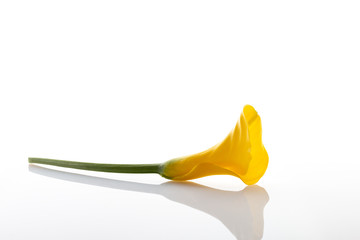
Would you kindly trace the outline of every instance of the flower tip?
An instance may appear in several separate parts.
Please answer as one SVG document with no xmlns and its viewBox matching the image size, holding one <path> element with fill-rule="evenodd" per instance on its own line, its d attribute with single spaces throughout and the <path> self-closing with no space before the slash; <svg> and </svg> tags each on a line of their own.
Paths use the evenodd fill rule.
<svg viewBox="0 0 360 240">
<path fill-rule="evenodd" d="M 258 115 L 258 114 L 254 108 L 250 105 L 245 105 L 243 109 L 243 113 L 246 120 L 249 126 L 254 120 L 255 120 Z"/>
</svg>

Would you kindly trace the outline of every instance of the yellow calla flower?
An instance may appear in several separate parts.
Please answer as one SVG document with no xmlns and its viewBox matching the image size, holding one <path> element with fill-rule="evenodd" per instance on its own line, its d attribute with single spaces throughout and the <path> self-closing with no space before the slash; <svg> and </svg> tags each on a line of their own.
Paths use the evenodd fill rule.
<svg viewBox="0 0 360 240">
<path fill-rule="evenodd" d="M 268 165 L 268 155 L 262 143 L 261 135 L 262 131 L 260 117 L 252 106 L 246 105 L 235 127 L 223 141 L 207 150 L 196 154 L 171 160 L 163 164 L 162 176 L 174 180 L 188 180 L 211 175 L 232 175 L 240 178 L 245 183 L 249 185 L 254 184 L 262 177 L 266 170 Z"/>
<path fill-rule="evenodd" d="M 199 153 L 183 157 L 173 159 L 161 164 L 107 164 L 78 162 L 39 158 L 29 158 L 29 163 L 37 163 L 72 168 L 96 171 L 126 173 L 157 173 L 166 178 L 173 180 L 187 180 L 194 179 L 211 175 L 232 175 L 241 179 L 244 183 L 249 185 L 254 184 L 264 175 L 268 165 L 268 155 L 262 143 L 262 130 L 260 117 L 252 106 L 246 105 L 235 127 L 223 141 L 207 150 Z"/>
</svg>

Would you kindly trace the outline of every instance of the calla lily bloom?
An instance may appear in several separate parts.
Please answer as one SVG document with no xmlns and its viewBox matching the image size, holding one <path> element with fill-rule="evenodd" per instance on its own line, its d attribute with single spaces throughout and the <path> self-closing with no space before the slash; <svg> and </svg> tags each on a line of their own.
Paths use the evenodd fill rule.
<svg viewBox="0 0 360 240">
<path fill-rule="evenodd" d="M 125 173 L 157 173 L 168 179 L 181 181 L 194 179 L 212 175 L 231 175 L 240 178 L 245 184 L 250 185 L 257 183 L 264 174 L 268 165 L 268 155 L 262 143 L 262 135 L 261 120 L 258 114 L 252 106 L 246 104 L 234 128 L 222 142 L 205 151 L 191 155 L 173 159 L 163 163 L 157 164 L 106 164 L 78 162 L 51 159 L 39 158 L 29 158 L 29 163 L 34 163 L 45 164 L 63 167 L 95 171 Z"/>
</svg>

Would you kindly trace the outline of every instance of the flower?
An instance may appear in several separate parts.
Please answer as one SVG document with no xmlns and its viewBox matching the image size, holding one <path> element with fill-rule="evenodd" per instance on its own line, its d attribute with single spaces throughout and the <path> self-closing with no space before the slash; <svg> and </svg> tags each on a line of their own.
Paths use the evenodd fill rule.
<svg viewBox="0 0 360 240">
<path fill-rule="evenodd" d="M 164 177 L 173 180 L 188 180 L 213 175 L 232 175 L 240 178 L 245 184 L 250 185 L 257 183 L 264 174 L 268 165 L 268 155 L 262 141 L 262 135 L 261 120 L 258 114 L 252 106 L 246 104 L 235 127 L 222 142 L 205 151 L 195 154 L 170 160 L 162 164 L 160 174 Z"/>
<path fill-rule="evenodd" d="M 256 183 L 264 174 L 268 165 L 268 155 L 262 143 L 261 135 L 262 133 L 260 117 L 252 106 L 246 104 L 235 127 L 223 141 L 207 150 L 199 153 L 183 157 L 173 159 L 161 164 L 113 164 L 93 163 L 69 161 L 44 158 L 28 158 L 29 163 L 34 163 L 52 165 L 62 167 L 105 172 L 128 173 L 157 173 L 166 178 L 173 180 L 188 180 L 207 176 L 224 174 L 231 175 L 238 177 L 246 184 L 251 185 Z"/>
</svg>

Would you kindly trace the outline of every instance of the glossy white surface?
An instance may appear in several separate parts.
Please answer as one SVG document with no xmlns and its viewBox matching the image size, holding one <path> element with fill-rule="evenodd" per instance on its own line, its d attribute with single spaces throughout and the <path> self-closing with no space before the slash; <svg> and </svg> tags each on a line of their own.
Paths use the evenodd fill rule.
<svg viewBox="0 0 360 240">
<path fill-rule="evenodd" d="M 0 1 L 0 239 L 230 239 L 327 239 L 360 239 L 360 174 L 360 124 L 359 96 L 360 62 L 360 7 L 358 1 L 180 1 L 57 1 Z M 154 163 L 204 150 L 221 141 L 233 127 L 245 103 L 253 105 L 260 115 L 263 123 L 263 142 L 269 154 L 269 168 L 257 186 L 247 187 L 238 179 L 228 176 L 213 176 L 186 183 L 169 182 L 156 175 L 134 175 L 99 173 L 27 165 L 27 157 L 45 157 L 78 161 L 113 163 Z"/>
</svg>

